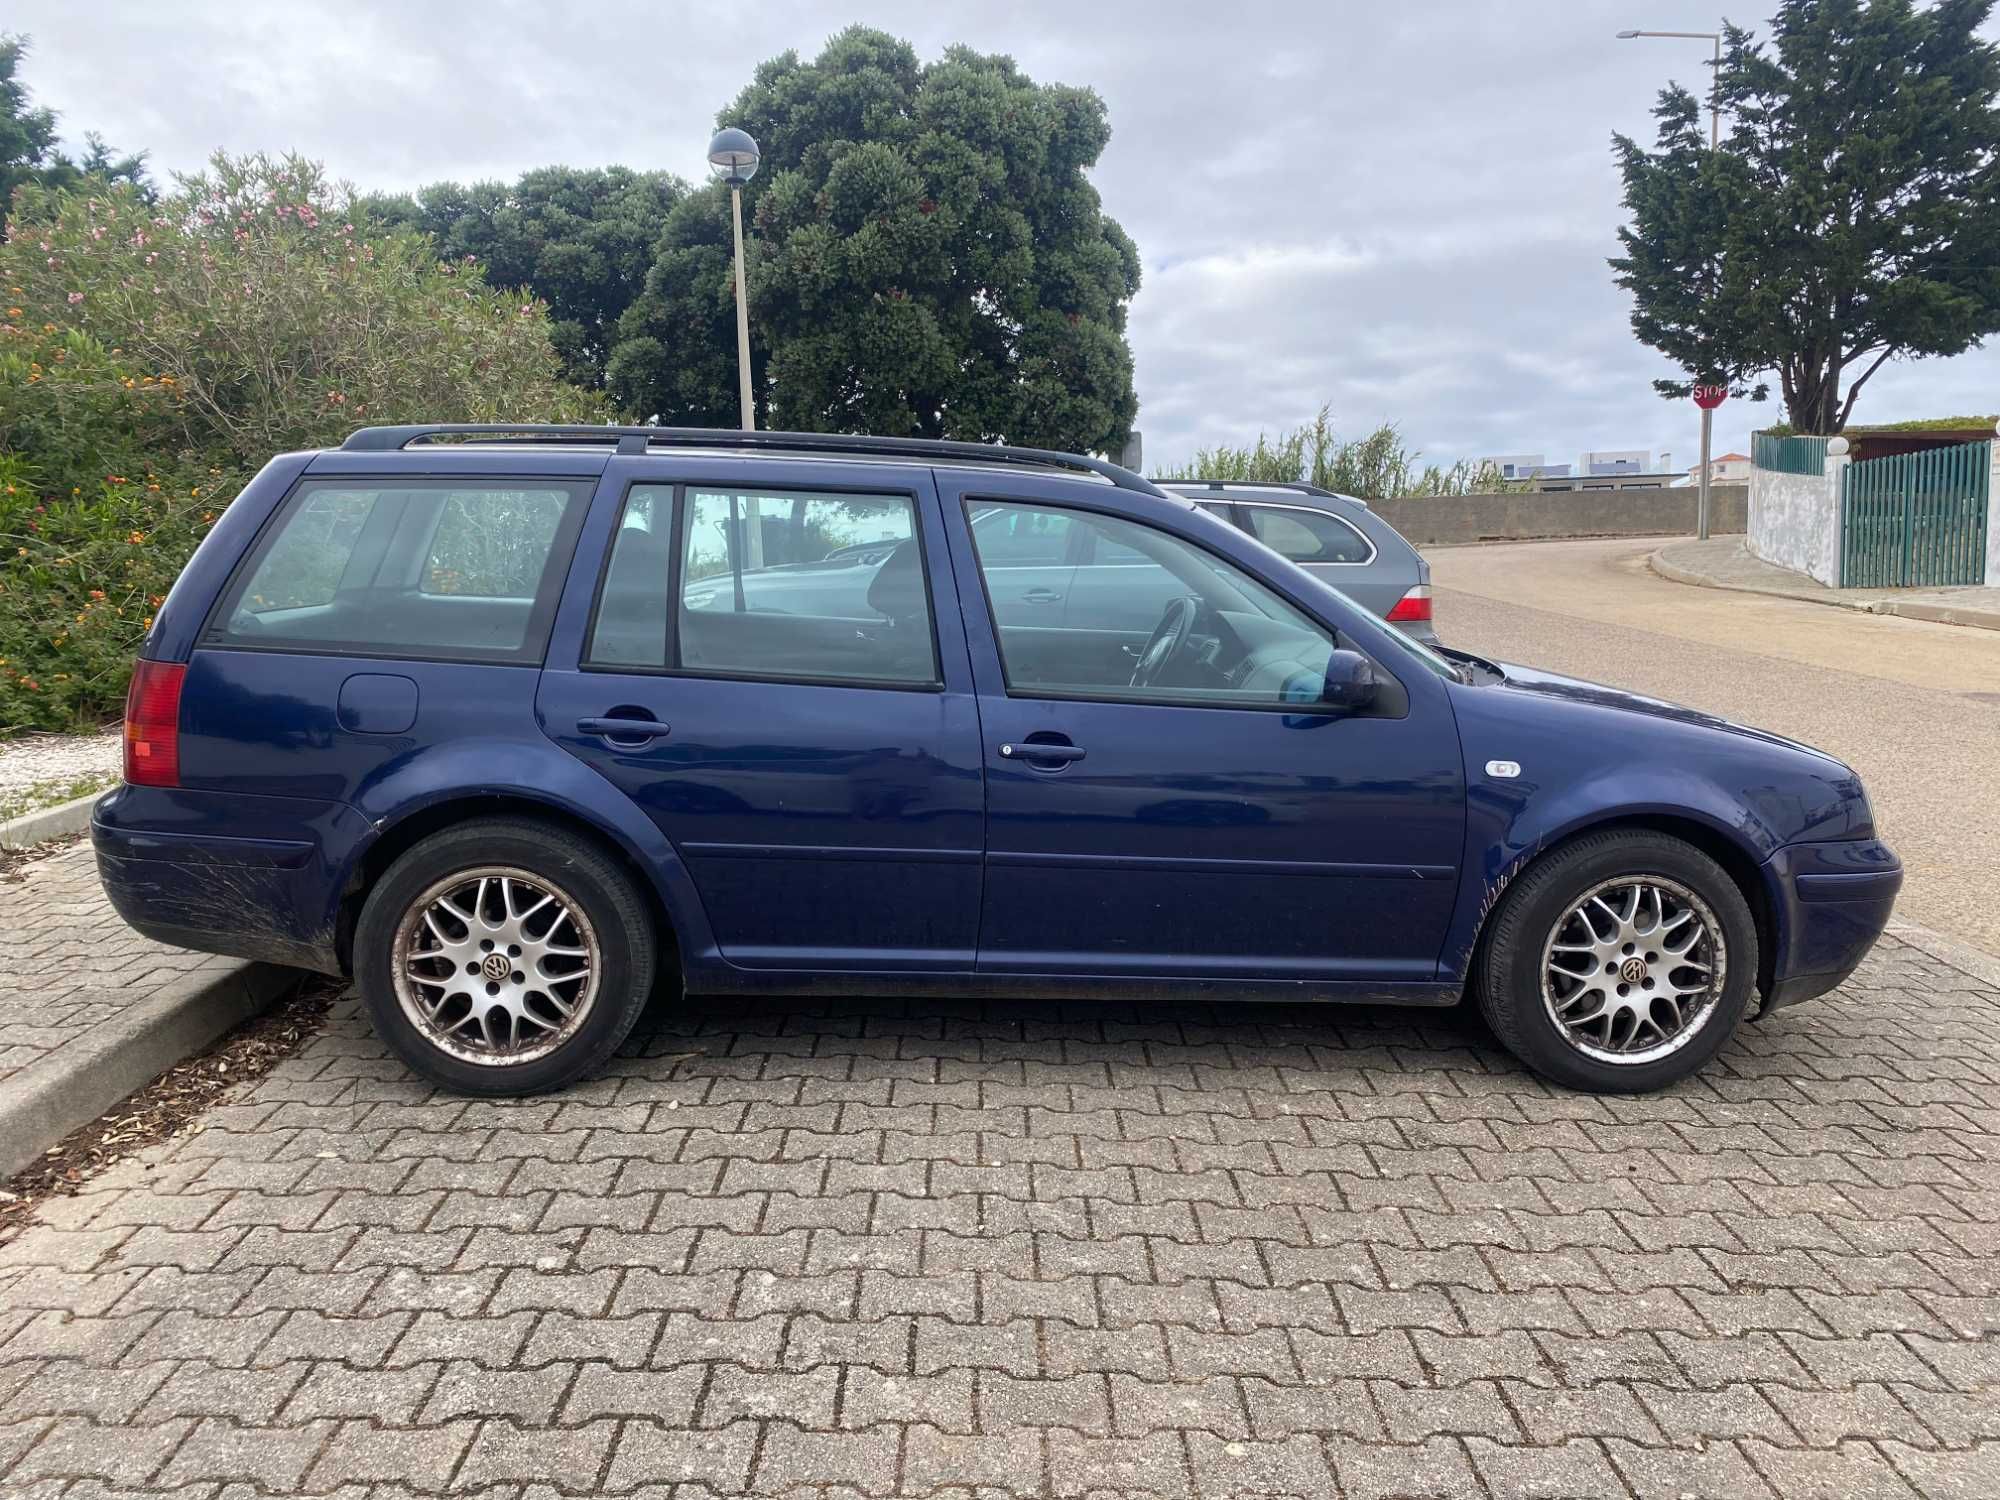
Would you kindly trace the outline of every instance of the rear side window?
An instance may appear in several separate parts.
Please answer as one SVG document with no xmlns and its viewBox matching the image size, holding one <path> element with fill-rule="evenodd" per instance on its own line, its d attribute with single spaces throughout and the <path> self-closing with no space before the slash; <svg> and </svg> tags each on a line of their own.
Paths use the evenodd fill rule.
<svg viewBox="0 0 2000 1500">
<path fill-rule="evenodd" d="M 474 485 L 447 481 L 328 481 L 309 481 L 290 497 L 241 568 L 203 639 L 214 644 L 355 654 L 502 661 L 539 661 L 590 487 L 582 481 L 499 481 Z"/>
<path fill-rule="evenodd" d="M 889 686 L 935 686 L 938 677 L 933 628 L 914 502 L 911 496 L 732 490 L 690 485 L 681 494 L 677 519 L 672 487 L 639 485 L 629 493 L 600 590 L 586 660 L 593 668 L 674 671 L 711 676 Z"/>
<path fill-rule="evenodd" d="M 675 641 L 681 668 L 715 675 L 907 685 L 933 685 L 938 678 L 933 629 L 914 501 L 910 496 L 731 491 L 689 486 L 684 494 Z"/>
<path fill-rule="evenodd" d="M 1351 525 L 1333 516 L 1303 508 L 1239 505 L 1257 539 L 1288 559 L 1301 564 L 1363 563 L 1369 560 L 1373 550 L 1364 536 Z"/>
</svg>

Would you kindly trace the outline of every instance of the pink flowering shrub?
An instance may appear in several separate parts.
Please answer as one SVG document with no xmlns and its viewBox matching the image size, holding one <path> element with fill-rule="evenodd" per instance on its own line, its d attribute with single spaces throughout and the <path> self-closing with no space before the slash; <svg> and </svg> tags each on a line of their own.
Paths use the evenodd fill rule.
<svg viewBox="0 0 2000 1500">
<path fill-rule="evenodd" d="M 602 398 L 558 380 L 545 306 L 487 286 L 474 265 L 440 266 L 422 235 L 365 228 L 316 165 L 294 159 L 221 157 L 154 206 L 123 189 L 19 192 L 0 253 L 0 683 L 0 734 L 24 727 L 71 728 L 117 717 L 131 659 L 157 605 L 200 537 L 250 474 L 278 451 L 337 443 L 356 425 L 433 420 L 605 421 Z"/>
</svg>

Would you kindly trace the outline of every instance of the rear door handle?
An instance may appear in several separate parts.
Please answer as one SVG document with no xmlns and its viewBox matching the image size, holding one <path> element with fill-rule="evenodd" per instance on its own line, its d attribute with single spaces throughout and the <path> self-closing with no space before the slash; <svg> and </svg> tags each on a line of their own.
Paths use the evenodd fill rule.
<svg viewBox="0 0 2000 1500">
<path fill-rule="evenodd" d="M 1083 747 L 1067 744 L 1037 743 L 1004 743 L 999 748 L 999 754 L 1004 758 L 1016 758 L 1032 762 L 1041 761 L 1064 763 L 1080 761 L 1086 757 L 1087 752 Z"/>
<path fill-rule="evenodd" d="M 610 741 L 641 743 L 669 734 L 669 726 L 656 720 L 606 717 L 580 718 L 576 727 L 581 734 L 601 736 Z"/>
<path fill-rule="evenodd" d="M 1046 587 L 1035 587 L 1024 591 L 1020 597 L 1024 602 L 1039 603 L 1048 603 L 1059 602 L 1063 596 L 1060 591 Z"/>
</svg>

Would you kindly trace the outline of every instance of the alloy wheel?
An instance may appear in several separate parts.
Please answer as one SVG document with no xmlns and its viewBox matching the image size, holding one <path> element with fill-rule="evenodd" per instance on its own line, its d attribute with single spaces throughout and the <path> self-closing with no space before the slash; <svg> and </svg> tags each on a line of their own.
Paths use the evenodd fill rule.
<svg viewBox="0 0 2000 1500">
<path fill-rule="evenodd" d="M 1656 874 L 1617 877 L 1590 888 L 1556 923 L 1545 944 L 1541 964 L 1543 1006 L 1565 1040 L 1578 1051 L 1601 1062 L 1635 1066 L 1668 1055 L 1694 1039 L 1713 1012 L 1727 980 L 1726 945 L 1719 922 L 1710 906 L 1685 885 Z"/>
<path fill-rule="evenodd" d="M 392 971 L 397 997 L 404 1013 L 427 1042 L 452 1056 L 476 1064 L 503 1066 L 531 1062 L 556 1050 L 576 1032 L 596 1000 L 603 963 L 599 940 L 579 902 L 554 882 L 515 867 L 491 866 L 455 873 L 434 883 L 407 907 L 392 945 Z"/>
</svg>

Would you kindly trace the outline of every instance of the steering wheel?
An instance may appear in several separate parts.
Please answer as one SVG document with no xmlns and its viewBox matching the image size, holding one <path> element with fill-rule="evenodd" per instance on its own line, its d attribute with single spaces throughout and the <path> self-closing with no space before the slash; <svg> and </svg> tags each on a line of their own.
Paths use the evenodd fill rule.
<svg viewBox="0 0 2000 1500">
<path fill-rule="evenodd" d="M 1133 669 L 1129 682 L 1132 687 L 1148 687 L 1155 683 L 1167 665 L 1186 644 L 1198 616 L 1199 606 L 1194 596 L 1182 596 L 1170 600 Z"/>
</svg>

